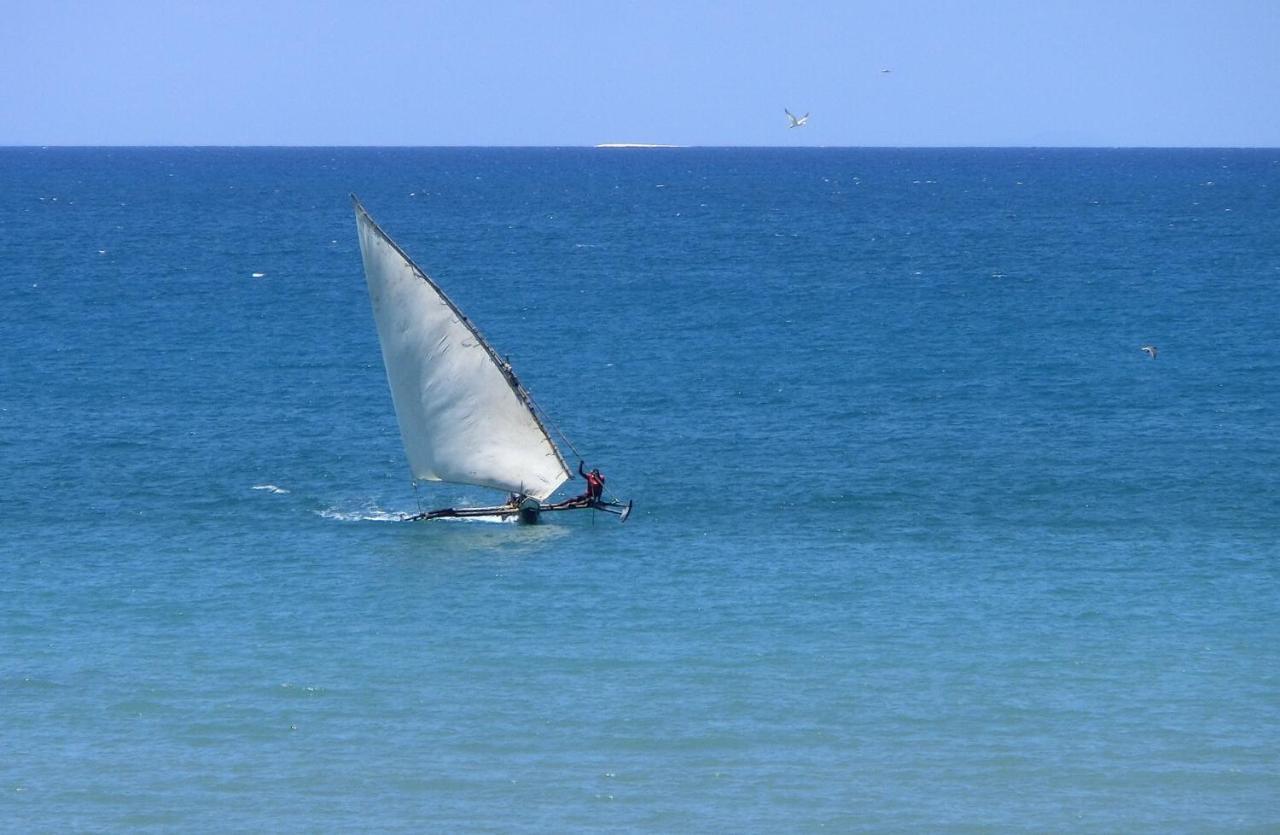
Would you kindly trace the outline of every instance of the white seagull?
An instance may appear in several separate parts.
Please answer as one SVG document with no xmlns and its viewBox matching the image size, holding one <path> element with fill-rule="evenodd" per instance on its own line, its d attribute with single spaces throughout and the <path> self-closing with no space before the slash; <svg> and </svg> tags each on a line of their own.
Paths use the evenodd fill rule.
<svg viewBox="0 0 1280 835">
<path fill-rule="evenodd" d="M 790 120 L 789 128 L 796 128 L 805 126 L 809 117 L 809 113 L 807 113 L 803 116 L 797 117 L 789 111 L 789 109 L 784 108 L 784 111 Z"/>
<path fill-rule="evenodd" d="M 1155 359 L 1158 352 L 1156 347 L 1152 345 L 1146 345 L 1141 347 L 1141 351 L 1147 354 L 1150 358 Z"/>
</svg>

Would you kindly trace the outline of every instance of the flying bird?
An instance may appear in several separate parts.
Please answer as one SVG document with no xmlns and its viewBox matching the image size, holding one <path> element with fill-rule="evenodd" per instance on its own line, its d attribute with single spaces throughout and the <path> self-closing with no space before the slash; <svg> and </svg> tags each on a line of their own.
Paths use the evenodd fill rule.
<svg viewBox="0 0 1280 835">
<path fill-rule="evenodd" d="M 796 128 L 805 126 L 809 117 L 809 112 L 800 117 L 797 117 L 789 111 L 789 109 L 784 108 L 784 111 L 790 120 L 789 128 Z"/>
<path fill-rule="evenodd" d="M 1155 359 L 1158 352 L 1156 347 L 1152 345 L 1146 345 L 1141 347 L 1141 351 L 1147 354 L 1150 358 Z"/>
</svg>

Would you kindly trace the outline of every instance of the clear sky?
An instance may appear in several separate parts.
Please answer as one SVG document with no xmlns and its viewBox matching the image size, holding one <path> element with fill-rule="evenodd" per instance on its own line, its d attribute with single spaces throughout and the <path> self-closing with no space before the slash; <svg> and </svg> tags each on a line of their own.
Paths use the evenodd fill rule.
<svg viewBox="0 0 1280 835">
<path fill-rule="evenodd" d="M 1004 146 L 1009 145 L 1280 146 L 1280 0 L 1018 0 L 829 2 L 660 0 L 637 2 L 373 0 L 102 0 L 0 0 L 0 145 L 591 145 L 608 141 L 696 145 Z M 813 115 L 808 126 L 789 130 L 783 108 Z"/>
</svg>

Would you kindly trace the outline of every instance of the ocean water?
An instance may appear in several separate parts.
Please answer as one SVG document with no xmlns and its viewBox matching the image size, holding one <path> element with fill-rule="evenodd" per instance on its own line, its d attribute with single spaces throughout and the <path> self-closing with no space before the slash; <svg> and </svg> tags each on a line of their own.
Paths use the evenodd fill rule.
<svg viewBox="0 0 1280 835">
<path fill-rule="evenodd" d="M 1280 816 L 1280 150 L 500 149 L 62 149 L 0 148 L 0 788 L 0 819 L 10 831 L 1276 831 Z M 348 192 L 442 285 L 505 355 L 566 438 L 637 510 L 627 524 L 575 513 L 535 528 L 479 522 L 399 523 L 400 513 L 494 497 L 478 489 L 409 483 L 364 285 Z"/>
</svg>

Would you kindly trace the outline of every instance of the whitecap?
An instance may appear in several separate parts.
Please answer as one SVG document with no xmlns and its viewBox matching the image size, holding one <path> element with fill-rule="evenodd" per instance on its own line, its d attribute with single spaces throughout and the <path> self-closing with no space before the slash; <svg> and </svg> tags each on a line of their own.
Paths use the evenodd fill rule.
<svg viewBox="0 0 1280 835">
<path fill-rule="evenodd" d="M 253 274 L 252 272 L 252 277 L 257 278 L 261 278 L 267 275 L 263 272 L 254 272 Z"/>
<path fill-rule="evenodd" d="M 260 485 L 255 485 L 250 489 L 268 491 L 274 494 L 286 494 L 290 492 L 288 489 L 282 488 L 272 484 L 258 484 Z"/>
</svg>

